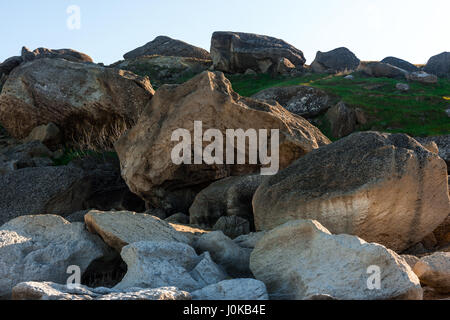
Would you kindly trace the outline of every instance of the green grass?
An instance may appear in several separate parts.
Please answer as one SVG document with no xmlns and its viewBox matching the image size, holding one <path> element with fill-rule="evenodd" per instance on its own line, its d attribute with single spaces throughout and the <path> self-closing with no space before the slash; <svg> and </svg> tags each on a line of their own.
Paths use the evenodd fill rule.
<svg viewBox="0 0 450 320">
<path fill-rule="evenodd" d="M 244 96 L 250 96 L 266 88 L 296 85 L 307 85 L 322 89 L 331 95 L 336 102 L 342 100 L 350 106 L 361 108 L 367 116 L 369 122 L 359 130 L 374 130 L 395 133 L 406 133 L 412 136 L 426 136 L 450 134 L 450 119 L 444 111 L 450 107 L 450 101 L 443 99 L 450 96 L 450 79 L 440 79 L 436 85 L 430 85 L 410 82 L 410 91 L 406 93 L 399 92 L 395 87 L 398 82 L 406 82 L 387 78 L 368 78 L 356 74 L 353 80 L 346 79 L 342 76 L 312 74 L 293 78 L 273 78 L 268 75 L 250 75 L 228 76 L 235 91 Z M 331 138 L 326 127 L 318 127 Z"/>
</svg>

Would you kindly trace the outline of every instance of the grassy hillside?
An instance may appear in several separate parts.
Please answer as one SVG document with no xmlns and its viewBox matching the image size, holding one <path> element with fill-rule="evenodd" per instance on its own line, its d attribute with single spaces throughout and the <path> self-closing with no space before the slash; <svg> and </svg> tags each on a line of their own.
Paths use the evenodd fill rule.
<svg viewBox="0 0 450 320">
<path fill-rule="evenodd" d="M 294 78 L 272 78 L 268 75 L 248 75 L 229 76 L 235 91 L 244 96 L 250 96 L 264 89 L 277 86 L 306 85 L 322 89 L 331 95 L 337 101 L 342 100 L 352 107 L 358 107 L 364 110 L 369 121 L 362 130 L 375 130 L 395 133 L 400 132 L 415 136 L 425 136 L 450 134 L 450 119 L 444 111 L 450 107 L 450 79 L 440 79 L 438 84 L 428 85 L 417 83 L 409 83 L 411 89 L 408 93 L 399 92 L 396 88 L 396 84 L 403 81 L 385 78 L 369 78 L 356 75 L 353 80 L 346 79 L 342 76 L 335 76 L 311 74 Z M 327 128 L 321 128 L 325 134 L 329 133 Z"/>
</svg>

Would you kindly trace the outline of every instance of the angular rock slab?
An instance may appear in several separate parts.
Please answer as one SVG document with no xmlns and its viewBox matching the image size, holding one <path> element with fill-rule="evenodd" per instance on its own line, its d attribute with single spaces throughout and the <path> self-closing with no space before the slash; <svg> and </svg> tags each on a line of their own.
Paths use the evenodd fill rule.
<svg viewBox="0 0 450 320">
<path fill-rule="evenodd" d="M 250 258 L 250 267 L 256 279 L 264 282 L 272 299 L 301 300 L 314 295 L 329 295 L 339 300 L 422 299 L 423 292 L 418 279 L 406 262 L 394 252 L 378 244 L 370 244 L 355 236 L 343 235 L 333 235 L 317 221 L 309 220 L 299 220 L 289 222 L 268 232 L 255 248 Z M 377 284 L 370 279 L 374 265 L 380 272 L 380 289 L 370 290 L 368 284 Z"/>
<path fill-rule="evenodd" d="M 153 216 L 145 214 L 137 213 L 126 211 L 117 211 L 105 212 L 93 210 L 84 216 L 85 222 L 88 229 L 91 233 L 99 235 L 108 245 L 116 250 L 120 253 L 123 247 L 136 242 L 149 241 L 160 241 L 189 243 L 190 239 L 174 229 L 170 224 Z"/>
<path fill-rule="evenodd" d="M 84 229 L 84 223 L 70 223 L 61 217 L 52 215 L 42 215 L 40 216 L 25 216 L 14 219 L 0 227 L 0 296 L 9 296 L 13 287 L 21 282 L 32 281 L 48 281 L 65 284 L 70 275 L 66 273 L 68 267 L 74 265 L 80 267 L 81 274 L 87 269 L 91 262 L 103 256 L 108 253 L 108 249 L 98 237 L 92 235 Z"/>
<path fill-rule="evenodd" d="M 192 296 L 193 300 L 235 300 L 239 301 L 252 300 L 269 300 L 265 284 L 263 282 L 253 279 L 234 279 L 232 280 L 227 280 L 208 286 L 196 291 L 192 292 Z"/>
<path fill-rule="evenodd" d="M 150 289 L 132 288 L 124 292 L 106 288 L 90 288 L 83 286 L 76 288 L 68 288 L 67 286 L 49 282 L 26 282 L 16 285 L 13 289 L 12 300 L 99 300 L 191 300 L 190 294 L 173 287 Z"/>
<path fill-rule="evenodd" d="M 177 242 L 162 242 L 150 241 L 148 242 L 137 242 L 124 247 L 121 254 L 122 258 L 128 266 L 128 270 L 121 282 L 113 288 L 117 290 L 124 290 L 137 287 L 146 288 L 153 288 L 173 286 L 189 292 L 197 290 L 211 284 L 219 282 L 227 278 L 227 276 L 223 270 L 213 262 L 209 254 L 198 256 L 193 248 L 186 244 Z"/>
<path fill-rule="evenodd" d="M 415 265 L 413 269 L 414 273 L 418 276 L 421 282 L 428 286 L 433 288 L 437 291 L 443 293 L 450 293 L 450 252 L 438 252 L 430 256 L 427 256 L 419 260 Z"/>
<path fill-rule="evenodd" d="M 403 134 L 383 134 L 375 132 L 363 132 L 353 134 L 330 145 L 321 148 L 299 159 L 288 168 L 265 180 L 257 190 L 253 199 L 256 230 L 269 230 L 290 220 L 303 219 L 317 220 L 334 234 L 349 234 L 358 236 L 369 242 L 376 242 L 396 251 L 400 252 L 419 242 L 438 227 L 448 215 L 450 210 L 446 164 L 437 154 L 430 152 L 415 140 Z"/>
<path fill-rule="evenodd" d="M 189 131 L 192 143 L 194 136 L 194 121 L 202 121 L 203 134 L 209 129 L 217 129 L 222 133 L 223 139 L 222 148 L 226 150 L 226 133 L 228 129 L 256 130 L 265 129 L 270 133 L 272 129 L 279 129 L 279 158 L 280 168 L 284 168 L 303 155 L 330 142 L 319 130 L 304 119 L 293 115 L 277 104 L 273 105 L 242 97 L 233 91 L 230 83 L 221 72 L 205 72 L 181 85 L 168 85 L 160 88 L 146 108 L 136 125 L 116 143 L 115 147 L 121 161 L 122 175 L 132 191 L 155 207 L 165 209 L 168 213 L 187 212 L 197 193 L 210 183 L 231 176 L 239 176 L 259 172 L 264 165 L 258 164 L 233 165 L 219 164 L 208 165 L 204 162 L 198 165 L 175 164 L 172 158 L 172 153 L 181 140 L 172 142 L 174 130 L 182 129 Z M 202 148 L 210 146 L 212 142 L 203 142 Z M 239 151 L 235 144 L 235 153 Z M 248 145 L 245 152 L 248 156 Z"/>
</svg>

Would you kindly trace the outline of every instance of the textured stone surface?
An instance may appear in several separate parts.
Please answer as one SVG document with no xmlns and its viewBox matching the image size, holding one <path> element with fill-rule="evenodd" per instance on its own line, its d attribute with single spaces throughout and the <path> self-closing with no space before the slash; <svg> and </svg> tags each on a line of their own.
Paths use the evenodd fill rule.
<svg viewBox="0 0 450 320">
<path fill-rule="evenodd" d="M 93 210 L 84 216 L 87 228 L 92 233 L 97 234 L 111 247 L 120 252 L 124 246 L 135 242 L 150 241 L 171 241 L 187 243 L 190 242 L 189 238 L 177 231 L 168 223 L 155 217 L 150 215 L 124 211 L 100 212 L 102 211 Z"/>
<path fill-rule="evenodd" d="M 450 77 L 450 52 L 444 52 L 442 53 L 437 55 L 430 58 L 427 64 L 424 68 L 424 71 L 438 76 L 441 77 Z"/>
<path fill-rule="evenodd" d="M 213 227 L 213 230 L 218 231 L 222 231 L 224 234 L 232 239 L 234 239 L 242 235 L 246 235 L 246 234 L 250 233 L 250 225 L 249 221 L 245 219 L 238 216 L 223 216 L 217 221 Z"/>
<path fill-rule="evenodd" d="M 112 65 L 114 67 L 125 70 L 128 70 L 142 76 L 148 76 L 151 80 L 153 86 L 158 87 L 164 84 L 180 83 L 193 76 L 209 69 L 212 65 L 212 61 L 203 59 L 155 55 L 150 56 L 145 56 L 134 58 L 135 59 L 121 61 Z"/>
<path fill-rule="evenodd" d="M 317 73 L 335 73 L 345 71 L 353 71 L 357 69 L 361 61 L 347 48 L 342 47 L 326 52 L 317 52 L 316 57 L 311 66 L 312 70 Z"/>
<path fill-rule="evenodd" d="M 331 98 L 323 91 L 319 89 L 307 86 L 300 86 L 276 87 L 265 89 L 252 96 L 252 98 L 270 102 L 275 101 L 277 102 L 286 109 L 294 114 L 308 118 L 316 116 L 330 108 L 331 104 Z"/>
<path fill-rule="evenodd" d="M 375 132 L 363 132 L 353 134 L 330 145 L 321 148 L 299 159 L 288 168 L 264 181 L 256 192 L 253 201 L 256 230 L 269 230 L 290 220 L 301 219 L 312 219 L 317 220 L 333 233 L 357 235 L 367 241 L 382 244 L 389 248 L 400 252 L 419 242 L 427 235 L 433 232 L 444 220 L 450 212 L 447 175 L 447 169 L 445 163 L 437 154 L 430 152 L 415 140 L 403 134 L 383 134 Z"/>
<path fill-rule="evenodd" d="M 50 282 L 25 282 L 17 285 L 13 288 L 12 299 L 15 300 L 191 300 L 190 294 L 173 287 L 150 289 L 133 288 L 123 292 L 105 288 L 90 288 L 83 286 L 77 288 L 69 289 L 66 285 L 62 285 Z"/>
<path fill-rule="evenodd" d="M 176 40 L 166 36 L 157 36 L 154 40 L 150 42 L 145 45 L 125 54 L 124 57 L 126 59 L 133 59 L 141 56 L 156 55 L 167 56 L 184 57 L 188 57 L 202 59 L 211 59 L 210 54 L 206 50 L 191 45 L 185 42 L 178 40 Z"/>
<path fill-rule="evenodd" d="M 61 217 L 52 215 L 42 215 L 38 216 L 26 216 L 17 218 L 5 224 L 0 227 L 0 297 L 8 297 L 11 293 L 12 288 L 19 283 L 29 281 L 48 281 L 65 284 L 69 276 L 66 272 L 68 267 L 74 265 L 79 266 L 82 273 L 86 270 L 92 261 L 103 256 L 108 253 L 107 248 L 99 238 L 88 233 L 82 223 L 70 223 Z"/>
<path fill-rule="evenodd" d="M 56 49 L 38 48 L 31 52 L 28 48 L 24 47 L 22 49 L 21 56 L 24 62 L 34 61 L 32 60 L 47 58 L 56 59 L 63 59 L 74 62 L 78 62 L 82 63 L 84 62 L 88 62 L 92 63 L 93 62 L 92 58 L 85 54 L 72 49 Z"/>
<path fill-rule="evenodd" d="M 341 300 L 373 300 L 396 299 L 422 299 L 423 292 L 418 279 L 404 260 L 394 252 L 378 244 L 370 244 L 357 237 L 348 235 L 333 235 L 317 221 L 309 220 L 298 220 L 289 222 L 268 232 L 255 248 L 251 256 L 250 266 L 255 278 L 264 282 L 272 299 L 286 299 L 301 300 L 313 295 L 321 295 L 325 294 Z M 381 272 L 380 277 L 380 289 L 370 290 L 368 284 L 372 284 L 370 277 L 373 273 L 370 268 L 374 266 L 378 267 Z"/>
<path fill-rule="evenodd" d="M 234 242 L 220 231 L 215 231 L 203 235 L 195 242 L 194 247 L 197 252 L 209 252 L 214 261 L 226 270 L 228 274 L 234 277 L 251 277 L 252 275 L 249 266 L 249 260 L 252 249 L 241 247 Z"/>
<path fill-rule="evenodd" d="M 354 132 L 356 128 L 357 122 L 357 118 L 356 113 L 354 109 L 348 107 L 345 103 L 341 101 L 327 111 L 326 116 L 327 119 L 330 124 L 332 135 L 336 138 L 341 138 L 346 136 Z"/>
<path fill-rule="evenodd" d="M 196 291 L 192 292 L 192 296 L 193 300 L 235 300 L 239 301 L 252 300 L 268 300 L 268 296 L 266 288 L 263 282 L 253 279 L 234 279 L 232 280 L 226 280 L 206 287 Z"/>
<path fill-rule="evenodd" d="M 366 75 L 372 77 L 382 77 L 400 79 L 406 79 L 407 71 L 386 63 L 378 62 L 361 62 L 361 63 L 357 70 L 360 71 Z"/>
<path fill-rule="evenodd" d="M 297 158 L 321 146 L 330 142 L 319 130 L 304 119 L 293 115 L 278 105 L 273 105 L 242 97 L 233 91 L 230 83 L 222 73 L 205 72 L 181 85 L 166 85 L 159 89 L 141 116 L 138 123 L 116 143 L 115 147 L 121 161 L 122 175 L 132 191 L 146 200 L 154 207 L 164 209 L 168 213 L 187 212 L 197 193 L 213 182 L 229 176 L 238 176 L 262 171 L 260 165 L 247 164 L 243 165 L 209 165 L 205 163 L 198 165 L 175 164 L 172 160 L 172 151 L 182 140 L 172 141 L 173 132 L 177 129 L 186 129 L 194 140 L 194 121 L 201 121 L 204 134 L 209 129 L 216 129 L 226 136 L 226 129 L 237 130 L 260 129 L 279 130 L 279 150 L 280 168 L 284 168 Z M 212 142 L 203 142 L 202 147 L 206 148 Z M 226 151 L 226 140 L 224 136 L 222 147 Z"/>
<path fill-rule="evenodd" d="M 111 68 L 106 68 L 93 64 L 78 63 L 60 59 L 52 59 L 44 58 L 25 63 L 15 69 L 9 76 L 3 87 L 0 97 L 0 120 L 3 125 L 14 138 L 26 138 L 35 127 L 53 122 L 62 130 L 65 140 L 69 142 L 75 142 L 83 146 L 110 146 L 123 132 L 134 124 L 145 105 L 151 98 L 154 92 L 148 79 L 139 77 L 132 73 Z"/>
<path fill-rule="evenodd" d="M 407 79 L 410 81 L 418 82 L 426 84 L 436 84 L 438 81 L 438 77 L 432 74 L 429 74 L 423 71 L 417 71 L 419 72 L 414 72 L 407 75 Z"/>
<path fill-rule="evenodd" d="M 428 286 L 433 288 L 437 291 L 443 293 L 450 293 L 450 252 L 437 252 L 432 255 L 424 257 L 420 261 L 416 263 L 413 269 L 414 273 L 416 273 L 422 283 Z"/>
<path fill-rule="evenodd" d="M 123 248 L 121 255 L 128 267 L 127 273 L 121 282 L 114 287 L 114 289 L 123 290 L 134 287 L 151 288 L 174 286 L 178 288 L 189 292 L 197 290 L 206 286 L 220 281 L 226 279 L 226 275 L 212 260 L 208 253 L 199 257 L 193 248 L 186 244 L 175 242 L 165 242 L 149 241 L 147 242 L 136 242 Z"/>
<path fill-rule="evenodd" d="M 271 68 L 276 68 L 281 58 L 287 58 L 295 67 L 302 67 L 306 61 L 302 52 L 289 44 L 282 40 L 267 36 L 254 34 L 233 32 L 214 32 L 211 43 L 211 54 L 215 70 L 231 73 L 243 73 L 250 69 L 258 73 L 264 73 L 269 72 Z"/>
<path fill-rule="evenodd" d="M 14 218 L 25 215 L 51 214 L 66 215 L 83 209 L 82 204 L 89 191 L 82 170 L 75 168 L 61 166 L 63 167 L 45 167 L 27 168 L 10 172 L 0 176 L 0 185 L 2 190 L 0 193 L 0 225 Z"/>
<path fill-rule="evenodd" d="M 191 223 L 207 227 L 213 227 L 221 217 L 226 217 L 237 216 L 253 222 L 253 216 L 252 199 L 255 192 L 264 177 L 257 174 L 258 175 L 238 176 L 226 178 L 213 183 L 198 194 L 189 210 Z"/>
<path fill-rule="evenodd" d="M 409 72 L 414 72 L 419 71 L 419 68 L 407 61 L 403 60 L 399 58 L 393 57 L 386 57 L 380 62 L 385 63 L 386 63 L 394 66 Z"/>
</svg>

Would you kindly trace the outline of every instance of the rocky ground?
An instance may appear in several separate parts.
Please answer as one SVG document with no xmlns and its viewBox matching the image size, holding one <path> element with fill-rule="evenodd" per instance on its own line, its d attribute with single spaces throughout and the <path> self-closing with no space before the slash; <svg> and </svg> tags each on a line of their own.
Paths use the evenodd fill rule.
<svg viewBox="0 0 450 320">
<path fill-rule="evenodd" d="M 329 300 L 437 300 L 450 298 L 450 203 L 448 183 L 450 122 L 446 110 L 450 72 L 450 53 L 437 54 L 423 69 L 393 56 L 378 62 L 362 62 L 346 47 L 318 53 L 314 62 L 308 67 L 302 52 L 280 39 L 244 33 L 215 32 L 210 52 L 164 36 L 124 55 L 124 59 L 110 66 L 95 64 L 88 55 L 71 50 L 26 49 L 0 65 L 0 299 L 31 300 Z M 266 163 L 231 164 L 227 163 L 175 164 L 172 159 L 173 131 L 182 127 L 194 137 L 194 121 L 201 121 L 204 129 L 279 130 L 279 172 L 271 176 L 260 175 Z M 409 97 L 419 103 L 433 101 L 433 113 L 439 117 L 430 133 L 411 138 L 411 128 L 396 128 L 383 133 L 371 127 L 372 115 L 383 111 L 382 103 L 368 113 L 368 104 L 357 106 L 340 97 L 342 81 L 353 81 L 354 93 L 363 89 L 378 97 L 381 92 L 366 87 L 381 84 L 392 91 L 385 101 Z M 242 96 L 232 89 L 236 79 L 253 79 L 251 97 Z M 319 79 L 318 85 L 293 83 L 292 79 Z M 79 269 L 80 285 L 71 285 Z M 280 79 L 289 86 L 273 84 Z M 328 130 L 318 129 L 326 122 Z M 235 145 L 232 153 L 240 153 Z"/>
</svg>

